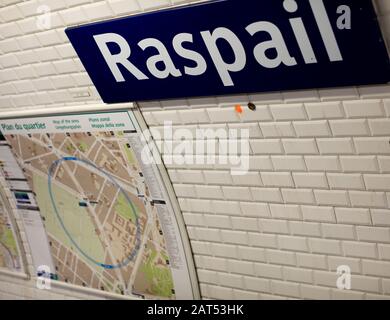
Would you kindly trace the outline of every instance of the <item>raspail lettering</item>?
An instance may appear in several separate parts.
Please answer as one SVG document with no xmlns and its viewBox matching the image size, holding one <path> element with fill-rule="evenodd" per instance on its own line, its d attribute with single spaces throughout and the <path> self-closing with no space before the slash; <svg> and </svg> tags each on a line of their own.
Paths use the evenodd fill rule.
<svg viewBox="0 0 390 320">
<path fill-rule="evenodd" d="M 289 20 L 296 40 L 303 56 L 304 60 L 306 64 L 310 64 L 317 63 L 317 59 L 315 55 L 314 50 L 312 46 L 306 29 L 303 22 L 302 18 L 291 18 Z M 285 10 L 290 13 L 294 13 L 297 12 L 298 8 L 296 1 L 284 1 L 283 5 Z"/>
<path fill-rule="evenodd" d="M 326 48 L 330 61 L 335 62 L 343 60 L 342 55 L 335 36 L 330 20 L 323 2 L 323 0 L 309 0 L 317 24 L 321 34 L 322 39 Z"/>
<path fill-rule="evenodd" d="M 197 76 L 201 75 L 205 73 L 207 69 L 207 65 L 206 61 L 202 55 L 195 51 L 185 48 L 183 44 L 186 43 L 193 43 L 193 35 L 189 33 L 180 33 L 174 37 L 173 42 L 173 46 L 177 54 L 183 58 L 194 62 L 196 65 L 195 67 L 191 67 L 185 66 L 184 69 L 185 74 L 193 76 Z"/>
<path fill-rule="evenodd" d="M 271 37 L 271 40 L 263 42 L 257 45 L 254 50 L 254 55 L 257 61 L 261 66 L 272 69 L 278 67 L 282 63 L 288 66 L 292 66 L 297 64 L 295 58 L 291 57 L 288 50 L 287 46 L 279 29 L 273 24 L 269 22 L 257 22 L 248 26 L 247 30 L 252 36 L 258 32 L 266 31 Z M 271 49 L 276 49 L 277 54 L 275 58 L 269 58 L 267 55 L 267 51 Z"/>
<path fill-rule="evenodd" d="M 118 66 L 121 65 L 127 69 L 131 73 L 139 80 L 145 80 L 149 78 L 136 67 L 129 60 L 131 54 L 131 50 L 129 45 L 123 37 L 118 34 L 114 33 L 107 33 L 105 34 L 95 35 L 94 38 L 98 47 L 117 82 L 125 82 L 125 79 L 122 74 Z M 114 43 L 118 45 L 120 50 L 118 54 L 112 54 L 108 46 L 108 43 Z"/>
<path fill-rule="evenodd" d="M 155 48 L 158 52 L 158 54 L 149 58 L 147 61 L 147 66 L 150 73 L 159 79 L 164 79 L 171 75 L 175 77 L 179 77 L 182 76 L 181 72 L 176 68 L 169 54 L 167 49 L 163 43 L 157 39 L 149 38 L 150 39 L 145 39 L 139 42 L 138 44 L 141 49 L 145 51 L 148 48 Z M 158 62 L 163 62 L 165 68 L 161 71 L 157 66 Z"/>
<path fill-rule="evenodd" d="M 244 69 L 246 62 L 246 55 L 245 50 L 241 42 L 237 36 L 230 30 L 226 28 L 216 28 L 212 33 L 209 31 L 205 31 L 201 32 L 202 37 L 212 59 L 224 85 L 225 86 L 233 86 L 234 84 L 229 72 L 238 72 Z M 223 40 L 228 43 L 234 54 L 235 59 L 233 63 L 228 63 L 225 61 L 218 48 L 217 43 L 218 40 Z"/>
<path fill-rule="evenodd" d="M 199 46 L 199 43 L 194 44 L 194 35 L 190 33 L 179 33 L 173 37 L 171 44 L 175 54 L 173 55 L 165 44 L 157 38 L 147 38 L 138 42 L 138 46 L 145 55 L 145 65 L 137 66 L 131 60 L 132 49 L 126 39 L 117 33 L 107 33 L 98 35 L 94 35 L 94 39 L 109 68 L 117 82 L 125 82 L 126 78 L 119 67 L 120 64 L 138 80 L 148 80 L 149 76 L 142 71 L 147 69 L 152 77 L 163 80 L 169 77 L 200 76 L 206 73 L 208 66 L 205 58 L 200 52 L 188 48 L 189 45 Z M 282 65 L 292 67 L 298 64 L 297 57 L 292 56 L 283 34 L 276 24 L 267 21 L 257 21 L 248 25 L 245 29 L 253 38 L 258 34 L 267 34 L 267 40 L 254 44 L 252 49 L 245 47 L 235 31 L 225 27 L 218 27 L 212 30 L 198 31 L 203 41 L 202 46 L 205 47 L 224 86 L 229 87 L 235 85 L 232 75 L 245 69 L 248 58 L 247 53 L 251 50 L 256 61 L 262 68 L 275 69 Z M 311 9 L 327 53 L 331 62 L 337 62 L 343 60 L 331 23 L 324 5 L 323 0 L 309 0 Z M 305 64 L 315 64 L 319 62 L 302 18 L 293 16 L 289 21 L 295 39 Z M 297 14 L 299 10 L 298 3 L 294 0 L 284 0 L 283 5 L 284 10 L 291 14 Z M 347 18 L 349 6 L 344 5 L 338 8 L 338 13 L 343 15 L 337 23 L 345 28 L 349 27 Z M 193 66 L 179 66 L 175 64 L 178 56 L 192 62 Z M 227 59 L 221 49 L 223 43 L 231 52 L 234 59 Z M 115 43 L 118 47 L 120 52 L 112 53 L 109 48 L 109 43 Z M 148 52 L 157 52 L 157 54 L 149 56 Z"/>
</svg>

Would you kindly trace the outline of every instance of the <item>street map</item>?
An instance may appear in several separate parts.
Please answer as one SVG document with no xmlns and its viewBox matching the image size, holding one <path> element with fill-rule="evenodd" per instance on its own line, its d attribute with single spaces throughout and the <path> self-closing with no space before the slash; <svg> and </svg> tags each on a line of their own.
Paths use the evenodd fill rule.
<svg viewBox="0 0 390 320">
<path fill-rule="evenodd" d="M 0 193 L 0 268 L 4 268 L 13 271 L 21 271 L 21 266 L 20 255 L 16 240 L 15 234 L 10 220 L 8 208 L 7 208 L 4 197 Z"/>
<path fill-rule="evenodd" d="M 51 271 L 51 278 L 72 284 L 119 294 L 148 298 L 174 299 L 191 297 L 186 261 L 174 214 L 153 167 L 144 165 L 140 156 L 143 146 L 138 132 L 130 113 L 126 112 L 87 114 L 30 119 L 0 120 L 0 127 L 15 161 L 11 167 L 19 166 L 14 170 L 22 170 L 24 180 L 8 178 L 17 206 L 23 217 L 38 276 L 40 265 L 48 266 Z M 0 257 L 0 267 L 3 259 L 9 261 L 15 254 L 10 231 L 5 232 L 7 224 L 3 226 L 0 212 L 0 244 L 5 242 L 10 252 L 7 259 Z M 11 184 L 19 183 L 18 189 Z"/>
</svg>

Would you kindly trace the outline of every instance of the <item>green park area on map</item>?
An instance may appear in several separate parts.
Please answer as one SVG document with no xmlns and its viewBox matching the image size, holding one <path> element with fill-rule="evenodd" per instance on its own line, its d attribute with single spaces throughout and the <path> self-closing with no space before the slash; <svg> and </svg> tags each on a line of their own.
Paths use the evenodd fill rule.
<svg viewBox="0 0 390 320">
<path fill-rule="evenodd" d="M 158 255 L 157 251 L 151 248 L 150 254 L 141 269 L 144 273 L 146 278 L 151 284 L 150 290 L 155 294 L 159 296 L 166 297 L 168 298 L 172 296 L 173 284 L 172 278 L 169 270 L 163 269 L 156 267 L 155 261 Z M 162 256 L 166 261 L 168 258 L 167 256 Z"/>
<path fill-rule="evenodd" d="M 96 234 L 94 226 L 87 212 L 86 208 L 79 205 L 80 199 L 63 188 L 56 186 L 54 182 L 52 186 L 52 191 L 55 202 L 58 207 L 57 209 L 60 215 L 66 229 L 72 238 L 82 251 L 87 252 L 90 257 L 97 261 L 104 261 L 104 250 L 97 234 Z M 54 212 L 53 208 L 53 204 L 49 193 L 47 179 L 36 174 L 33 175 L 34 191 L 35 191 L 42 215 L 45 221 L 45 227 L 49 233 L 57 238 L 57 240 L 69 247 L 75 249 L 74 245 L 66 234 Z"/>
<path fill-rule="evenodd" d="M 129 204 L 129 202 L 125 195 L 122 192 L 118 197 L 116 208 L 116 212 L 124 219 L 132 221 L 132 223 L 136 223 L 137 215 L 136 208 L 131 204 Z"/>
</svg>

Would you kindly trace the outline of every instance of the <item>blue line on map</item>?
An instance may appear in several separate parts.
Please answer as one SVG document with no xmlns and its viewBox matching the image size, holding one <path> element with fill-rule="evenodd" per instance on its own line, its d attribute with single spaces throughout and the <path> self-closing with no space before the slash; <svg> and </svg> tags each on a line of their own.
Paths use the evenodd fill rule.
<svg viewBox="0 0 390 320">
<path fill-rule="evenodd" d="M 141 229 L 136 211 L 134 206 L 129 196 L 115 180 L 112 176 L 103 170 L 99 168 L 94 164 L 92 162 L 74 157 L 64 157 L 60 159 L 55 161 L 51 165 L 49 169 L 48 176 L 48 189 L 52 205 L 55 213 L 60 223 L 60 224 L 68 238 L 77 249 L 86 259 L 95 264 L 106 269 L 118 269 L 127 266 L 136 256 L 140 248 L 141 244 Z M 134 247 L 132 251 L 129 256 L 120 263 L 112 265 L 105 264 L 97 261 L 88 255 L 77 243 L 73 238 L 65 226 L 64 222 L 60 216 L 55 200 L 52 189 L 52 178 L 54 174 L 55 170 L 61 163 L 66 161 L 71 161 L 80 162 L 88 165 L 99 171 L 105 175 L 111 182 L 114 186 L 118 188 L 125 197 L 129 205 L 133 211 L 135 217 L 136 231 L 136 242 Z"/>
</svg>

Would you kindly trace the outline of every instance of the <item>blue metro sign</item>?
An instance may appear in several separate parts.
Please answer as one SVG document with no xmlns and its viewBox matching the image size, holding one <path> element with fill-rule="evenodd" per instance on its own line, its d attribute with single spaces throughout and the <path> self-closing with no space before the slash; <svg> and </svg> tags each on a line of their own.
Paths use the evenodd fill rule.
<svg viewBox="0 0 390 320">
<path fill-rule="evenodd" d="M 114 103 L 149 100 L 303 89 L 388 83 L 390 79 L 390 67 L 389 58 L 371 0 L 219 0 L 143 14 L 70 28 L 65 31 L 105 103 Z"/>
</svg>

